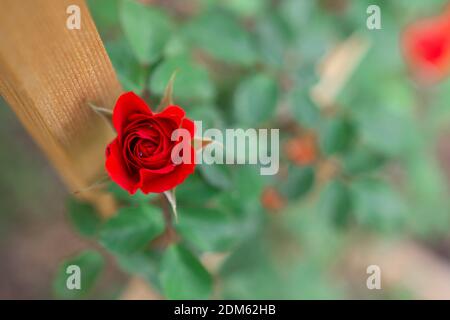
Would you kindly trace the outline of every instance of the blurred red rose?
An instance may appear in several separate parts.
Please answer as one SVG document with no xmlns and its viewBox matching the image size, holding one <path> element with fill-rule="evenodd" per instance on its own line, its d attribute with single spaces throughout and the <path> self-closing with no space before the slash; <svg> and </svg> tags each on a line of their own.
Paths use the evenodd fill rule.
<svg viewBox="0 0 450 320">
<path fill-rule="evenodd" d="M 404 31 L 402 38 L 402 48 L 406 60 L 414 77 L 423 82 L 435 82 L 440 80 L 449 74 L 450 70 L 450 11 L 448 8 L 444 13 L 438 16 L 417 21 L 408 26 Z"/>
<path fill-rule="evenodd" d="M 310 134 L 305 135 L 297 137 L 291 139 L 286 142 L 285 147 L 285 153 L 288 159 L 297 165 L 301 166 L 308 165 L 314 163 L 317 158 L 317 149 L 315 137 Z"/>
<path fill-rule="evenodd" d="M 112 180 L 132 194 L 139 188 L 145 193 L 160 193 L 171 189 L 183 182 L 189 174 L 193 173 L 195 166 L 195 152 L 191 145 L 190 159 L 189 163 L 183 162 L 179 164 L 174 163 L 171 156 L 173 148 L 178 144 L 184 142 L 179 139 L 172 141 L 171 136 L 175 129 L 184 128 L 189 132 L 191 140 L 193 138 L 195 129 L 193 121 L 185 117 L 185 111 L 178 106 L 167 106 L 161 113 L 153 113 L 143 100 L 131 91 L 121 95 L 117 101 L 113 113 L 113 125 L 117 132 L 117 136 L 108 146 L 106 150 L 106 169 Z"/>
<path fill-rule="evenodd" d="M 280 193 L 273 187 L 266 187 L 263 191 L 261 197 L 261 203 L 264 208 L 270 211 L 278 211 L 282 209 L 286 206 L 286 201 Z"/>
</svg>

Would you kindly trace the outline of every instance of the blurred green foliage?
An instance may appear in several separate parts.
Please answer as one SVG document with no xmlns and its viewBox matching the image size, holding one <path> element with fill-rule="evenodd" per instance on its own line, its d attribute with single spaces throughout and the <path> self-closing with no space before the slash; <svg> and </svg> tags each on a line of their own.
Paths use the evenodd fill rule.
<svg viewBox="0 0 450 320">
<path fill-rule="evenodd" d="M 86 298 L 87 294 L 91 291 L 99 277 L 103 268 L 104 262 L 103 257 L 95 251 L 91 250 L 87 250 L 74 257 L 63 262 L 60 267 L 56 276 L 53 286 L 55 296 L 62 299 L 75 299 Z M 77 282 L 76 277 L 80 281 L 78 289 L 72 291 L 67 284 L 69 283 L 73 285 Z M 68 267 L 79 267 L 78 271 L 74 271 Z M 75 279 L 72 283 L 71 275 Z"/>
<path fill-rule="evenodd" d="M 190 299 L 194 297 L 197 299 L 206 299 L 211 295 L 212 289 L 212 280 L 211 276 L 193 254 L 187 249 L 179 245 L 172 245 L 165 251 L 162 262 L 160 275 L 163 291 L 168 299 Z"/>
<path fill-rule="evenodd" d="M 100 243 L 106 248 L 111 251 L 119 253 L 131 253 L 143 248 L 152 240 L 164 230 L 164 223 L 162 215 L 156 207 L 143 204 L 137 207 L 125 207 L 119 210 L 117 214 L 106 222 L 102 227 L 100 233 Z"/>
<path fill-rule="evenodd" d="M 128 195 L 117 187 L 111 189 L 125 207 L 99 228 L 100 242 L 115 255 L 120 266 L 129 273 L 141 275 L 167 298 L 200 298 L 215 297 L 240 299 L 251 298 L 341 298 L 349 296 L 342 278 L 333 276 L 329 270 L 358 231 L 382 236 L 410 236 L 432 238 L 448 232 L 450 207 L 447 181 L 435 153 L 436 141 L 450 118 L 449 80 L 427 92 L 416 86 L 408 77 L 399 47 L 399 36 L 404 25 L 424 14 L 436 12 L 445 1 L 376 1 L 382 9 L 382 30 L 369 31 L 366 27 L 366 7 L 375 1 L 338 1 L 341 7 L 333 6 L 331 1 L 289 0 L 276 1 L 254 0 L 215 1 L 211 0 L 186 1 L 182 7 L 170 1 L 161 5 L 143 5 L 131 0 L 91 0 L 89 5 L 124 90 L 150 93 L 152 106 L 156 105 L 172 72 L 178 71 L 174 89 L 175 102 L 185 108 L 189 116 L 209 127 L 281 127 L 281 143 L 304 132 L 313 133 L 317 138 L 319 149 L 316 162 L 302 167 L 292 163 L 282 153 L 281 174 L 275 177 L 261 176 L 253 166 L 198 166 L 195 174 L 177 188 L 179 221 L 174 225 L 181 242 L 164 250 L 152 249 L 146 244 L 163 232 L 164 223 L 154 195 Z M 355 32 L 371 40 L 370 48 L 337 99 L 334 112 L 326 113 L 310 99 L 309 90 L 317 81 L 316 67 L 326 52 Z M 97 228 L 97 222 L 86 218 L 92 208 L 71 204 L 72 221 L 83 234 L 91 236 Z M 286 200 L 285 208 L 274 215 L 260 203 L 261 194 L 266 186 L 275 186 Z M 201 254 L 227 252 L 223 266 L 212 275 L 202 266 Z M 337 174 L 327 179 L 318 176 L 321 170 L 319 163 L 331 159 L 338 164 Z M 287 114 L 290 125 L 286 126 L 283 114 Z M 428 105 L 420 105 L 424 94 Z M 213 280 L 220 284 L 213 290 Z"/>
</svg>

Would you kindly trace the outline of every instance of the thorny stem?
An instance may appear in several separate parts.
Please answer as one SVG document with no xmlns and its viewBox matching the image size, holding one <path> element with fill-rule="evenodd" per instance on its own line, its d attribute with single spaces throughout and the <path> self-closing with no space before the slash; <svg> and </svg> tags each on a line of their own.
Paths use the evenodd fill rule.
<svg viewBox="0 0 450 320">
<path fill-rule="evenodd" d="M 173 216 L 171 212 L 171 209 L 167 200 L 164 194 L 160 194 L 158 198 L 160 206 L 163 212 L 163 216 L 165 221 L 165 229 L 163 233 L 155 239 L 150 244 L 152 248 L 156 248 L 163 249 L 169 246 L 169 245 L 178 241 L 179 237 L 173 225 Z"/>
</svg>

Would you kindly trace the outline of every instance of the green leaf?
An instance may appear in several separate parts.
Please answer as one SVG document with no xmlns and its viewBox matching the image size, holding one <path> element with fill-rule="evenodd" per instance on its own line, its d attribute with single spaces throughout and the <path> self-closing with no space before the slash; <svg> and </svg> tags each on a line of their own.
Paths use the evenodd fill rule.
<svg viewBox="0 0 450 320">
<path fill-rule="evenodd" d="M 229 250 L 239 237 L 240 228 L 235 219 L 231 214 L 223 210 L 216 208 L 187 208 L 180 208 L 180 216 L 176 228 L 182 236 L 182 238 L 186 240 L 202 251 L 212 251 L 212 252 Z"/>
<path fill-rule="evenodd" d="M 315 5 L 316 6 L 315 2 L 311 1 L 285 0 L 280 3 L 278 8 L 280 15 L 293 32 L 298 34 L 302 32 L 307 31 L 306 33 L 315 33 L 310 31 L 312 29 L 308 29 L 307 26 L 313 11 Z"/>
<path fill-rule="evenodd" d="M 80 201 L 73 198 L 70 198 L 68 204 L 68 208 L 69 214 L 71 221 L 79 233 L 83 235 L 88 237 L 93 236 L 97 233 L 101 223 L 101 220 L 98 214 L 92 205 Z"/>
<path fill-rule="evenodd" d="M 107 51 L 119 80 L 125 91 L 133 91 L 137 93 L 141 92 L 144 88 L 145 78 L 145 69 L 141 67 L 141 66 L 134 56 L 128 45 L 125 41 L 121 40 L 120 41 L 108 42 L 105 45 Z"/>
<path fill-rule="evenodd" d="M 225 62 L 234 64 L 249 65 L 253 64 L 256 60 L 256 54 L 249 35 L 245 29 L 240 25 L 238 20 L 231 14 L 222 10 L 212 10 L 206 12 L 195 19 L 191 23 L 186 26 L 186 34 L 193 44 L 199 47 L 214 57 Z"/>
<path fill-rule="evenodd" d="M 348 153 L 344 156 L 343 165 L 345 172 L 351 175 L 366 173 L 369 173 L 381 167 L 385 162 L 385 157 L 382 156 L 366 147 L 360 147 L 353 149 Z"/>
<path fill-rule="evenodd" d="M 246 199 L 248 205 L 253 199 L 259 202 L 259 198 L 266 183 L 267 176 L 261 176 L 260 167 L 255 165 L 249 165 L 248 164 L 234 168 L 233 169 L 234 180 L 233 186 L 235 187 L 233 190 L 238 197 L 242 199 Z"/>
<path fill-rule="evenodd" d="M 187 111 L 188 117 L 191 119 L 202 122 L 202 131 L 210 128 L 214 128 L 221 129 L 225 128 L 225 125 L 221 115 L 218 111 L 217 108 L 213 105 L 204 104 L 204 105 L 195 106 L 195 107 Z"/>
<path fill-rule="evenodd" d="M 423 236 L 433 235 L 433 237 L 441 235 L 448 234 L 450 227 L 450 221 L 448 213 L 450 212 L 450 203 L 447 175 L 443 174 L 442 162 L 441 164 L 434 153 L 434 145 L 430 145 L 428 140 L 424 139 L 422 148 L 419 148 L 416 153 L 404 162 L 405 170 L 409 173 L 405 177 L 404 185 L 406 189 L 408 199 L 412 204 L 409 206 L 407 223 L 409 228 L 415 232 Z M 429 208 L 434 208 L 431 212 Z"/>
<path fill-rule="evenodd" d="M 176 32 L 174 33 L 173 33 L 165 47 L 164 53 L 163 54 L 165 58 L 169 58 L 171 57 L 183 55 L 188 53 L 190 49 L 189 44 L 186 38 L 183 34 L 182 32 Z"/>
<path fill-rule="evenodd" d="M 337 236 L 342 234 L 330 221 L 330 219 L 320 212 L 324 211 L 321 209 L 322 203 L 320 202 L 321 198 L 317 199 L 313 197 L 312 201 L 301 201 L 295 206 L 289 206 L 285 211 L 283 215 L 283 224 L 293 238 L 302 248 L 302 252 L 322 266 L 329 264 L 331 259 L 336 256 L 336 252 L 342 245 L 342 240 Z"/>
<path fill-rule="evenodd" d="M 154 288 L 160 289 L 159 274 L 160 267 L 161 261 L 161 256 L 160 252 L 153 250 L 152 251 L 148 250 L 149 251 L 139 251 L 128 254 L 120 254 L 116 255 L 117 262 L 121 269 L 128 273 L 141 276 L 147 281 L 152 284 Z"/>
<path fill-rule="evenodd" d="M 222 4 L 237 14 L 241 16 L 248 17 L 252 17 L 256 16 L 260 14 L 266 10 L 269 4 L 267 0 L 244 0 L 246 1 L 238 0 L 229 0 L 224 2 Z"/>
<path fill-rule="evenodd" d="M 324 153 L 329 155 L 335 153 L 346 151 L 350 146 L 354 137 L 355 132 L 354 127 L 348 120 L 344 119 L 337 118 L 327 119 L 327 121 L 320 127 L 320 136 L 319 143 Z"/>
<path fill-rule="evenodd" d="M 166 251 L 163 258 L 160 277 L 164 295 L 169 299 L 206 299 L 210 296 L 212 289 L 212 279 L 210 275 L 197 258 L 187 249 L 179 245 L 171 245 Z"/>
<path fill-rule="evenodd" d="M 282 67 L 285 61 L 285 54 L 289 33 L 286 26 L 280 18 L 276 15 L 271 14 L 264 17 L 257 23 L 256 30 L 256 46 L 263 63 L 280 68 Z"/>
<path fill-rule="evenodd" d="M 270 258 L 267 249 L 270 244 L 267 240 L 261 237 L 252 236 L 244 242 L 235 250 L 233 250 L 224 262 L 220 269 L 221 288 L 224 299 L 281 299 L 285 298 L 284 293 L 285 284 L 276 269 L 274 264 L 274 260 Z"/>
<path fill-rule="evenodd" d="M 162 233 L 164 229 L 164 220 L 162 214 L 158 208 L 143 204 L 138 207 L 125 207 L 119 210 L 117 215 L 108 220 L 102 228 L 100 232 L 100 242 L 109 250 L 119 253 L 128 253 L 136 251 L 143 248 L 153 239 Z"/>
<path fill-rule="evenodd" d="M 315 128 L 318 124 L 320 120 L 320 111 L 310 98 L 309 93 L 305 88 L 296 88 L 292 93 L 290 100 L 290 104 L 292 112 L 296 121 L 301 125 L 307 128 Z"/>
<path fill-rule="evenodd" d="M 371 179 L 362 179 L 354 182 L 351 186 L 352 197 L 354 201 L 354 211 L 357 222 L 364 226 L 381 231 L 392 231 L 397 230 L 403 225 L 406 214 L 406 204 L 396 190 L 382 181 Z"/>
<path fill-rule="evenodd" d="M 230 195 L 241 209 L 237 214 L 245 214 L 254 211 L 258 211 L 261 209 L 260 204 L 260 198 L 263 188 L 267 183 L 266 179 L 270 176 L 261 176 L 258 166 L 244 165 L 235 169 L 233 173 L 234 175 L 234 187 Z"/>
<path fill-rule="evenodd" d="M 202 100 L 200 101 L 210 100 L 214 95 L 215 90 L 209 78 L 207 70 L 193 61 L 190 56 L 184 55 L 173 57 L 164 60 L 161 64 L 158 65 L 152 74 L 150 80 L 150 91 L 159 95 L 163 95 L 167 84 L 172 74 L 177 70 L 177 75 L 173 85 L 173 96 L 182 100 Z"/>
<path fill-rule="evenodd" d="M 310 190 L 314 183 L 315 177 L 315 173 L 313 167 L 304 167 L 290 166 L 288 170 L 288 175 L 287 179 L 281 186 L 280 190 L 283 195 L 290 199 L 295 199 L 300 197 L 306 194 Z"/>
<path fill-rule="evenodd" d="M 258 74 L 243 80 L 239 85 L 234 96 L 234 115 L 240 124 L 250 126 L 254 126 L 266 121 L 270 120 L 273 116 L 276 108 L 278 96 L 278 89 L 277 84 L 273 78 L 264 74 Z"/>
<path fill-rule="evenodd" d="M 322 214 L 330 221 L 335 225 L 339 227 L 345 226 L 349 222 L 352 206 L 351 200 L 351 196 L 348 188 L 343 182 L 336 180 L 332 180 L 326 187 L 322 193 L 320 199 L 320 203 L 319 207 Z"/>
<path fill-rule="evenodd" d="M 91 14 L 99 31 L 102 36 L 102 39 L 117 26 L 118 14 L 118 0 L 88 0 L 87 3 Z"/>
<path fill-rule="evenodd" d="M 60 265 L 53 283 L 53 291 L 56 297 L 62 299 L 75 299 L 84 298 L 92 290 L 104 266 L 104 261 L 102 256 L 98 252 L 91 250 L 86 250 L 76 256 L 65 261 Z M 78 274 L 80 277 L 80 289 L 68 289 L 67 284 L 74 284 L 74 279 Z M 79 273 L 74 269 L 73 271 L 68 266 L 75 266 L 79 267 Z"/>
<path fill-rule="evenodd" d="M 403 112 L 391 110 L 386 107 L 375 106 L 368 106 L 360 110 L 355 111 L 358 127 L 361 133 L 361 139 L 371 148 L 383 154 L 390 156 L 405 155 L 411 150 L 415 140 L 418 140 L 418 134 L 419 130 L 415 128 L 412 122 L 411 116 Z"/>
<path fill-rule="evenodd" d="M 196 172 L 188 178 L 186 181 L 177 187 L 176 191 L 176 195 L 179 207 L 182 208 L 189 205 L 202 206 L 206 204 L 212 200 L 219 192 L 219 190 L 215 188 L 211 188 L 209 184 L 200 176 L 198 172 Z"/>
<path fill-rule="evenodd" d="M 316 63 L 328 50 L 332 48 L 336 34 L 335 25 L 329 16 L 323 14 L 322 10 L 316 10 L 319 5 L 316 1 L 283 0 L 278 7 L 280 16 L 288 27 L 292 36 L 292 44 L 289 49 L 293 60 L 290 64 L 289 68 L 295 68 L 298 63 L 309 64 Z"/>
<path fill-rule="evenodd" d="M 232 183 L 231 179 L 229 175 L 229 171 L 227 170 L 226 165 L 214 164 L 204 164 L 198 166 L 200 172 L 202 176 L 210 185 L 222 190 L 228 190 L 232 187 Z"/>
<path fill-rule="evenodd" d="M 172 24 L 168 16 L 162 11 L 153 6 L 147 6 L 132 0 L 122 0 L 120 10 L 120 21 L 124 32 L 136 57 L 141 64 L 150 64 L 156 62 L 161 56 L 165 46 L 169 39 L 171 32 Z"/>
</svg>

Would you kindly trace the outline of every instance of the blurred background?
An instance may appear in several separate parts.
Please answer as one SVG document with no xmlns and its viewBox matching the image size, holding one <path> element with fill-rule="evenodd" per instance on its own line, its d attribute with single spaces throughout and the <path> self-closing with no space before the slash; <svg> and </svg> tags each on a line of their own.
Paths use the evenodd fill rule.
<svg viewBox="0 0 450 320">
<path fill-rule="evenodd" d="M 260 176 L 253 166 L 201 166 L 177 191 L 180 220 L 177 231 L 195 250 L 214 277 L 214 298 L 245 299 L 379 299 L 450 298 L 450 142 L 450 81 L 447 76 L 450 57 L 450 39 L 445 62 L 433 65 L 433 72 L 426 72 L 402 39 L 408 27 L 425 19 L 450 21 L 446 0 L 353 1 L 349 0 L 184 0 L 144 1 L 89 0 L 89 8 L 124 90 L 137 92 L 153 106 L 157 103 L 172 72 L 178 69 L 174 92 L 175 102 L 184 108 L 191 119 L 203 121 L 204 127 L 225 128 L 280 128 L 280 172 L 275 176 Z M 3 100 L 0 110 L 0 299 L 34 299 L 55 298 L 53 283 L 61 261 L 86 248 L 97 248 L 106 257 L 105 270 L 86 298 L 159 298 L 158 285 L 145 257 L 117 257 L 107 252 L 93 239 L 80 236 L 73 225 L 66 205 L 70 196 L 55 172 Z M 381 9 L 381 30 L 369 30 L 366 25 L 367 7 L 376 3 Z M 369 290 L 366 285 L 369 265 L 378 265 L 381 271 L 381 290 Z M 137 274 L 145 285 L 139 282 L 129 285 L 129 274 Z M 141 47 L 149 38 L 152 45 Z M 124 194 L 113 190 L 120 199 Z"/>
</svg>

